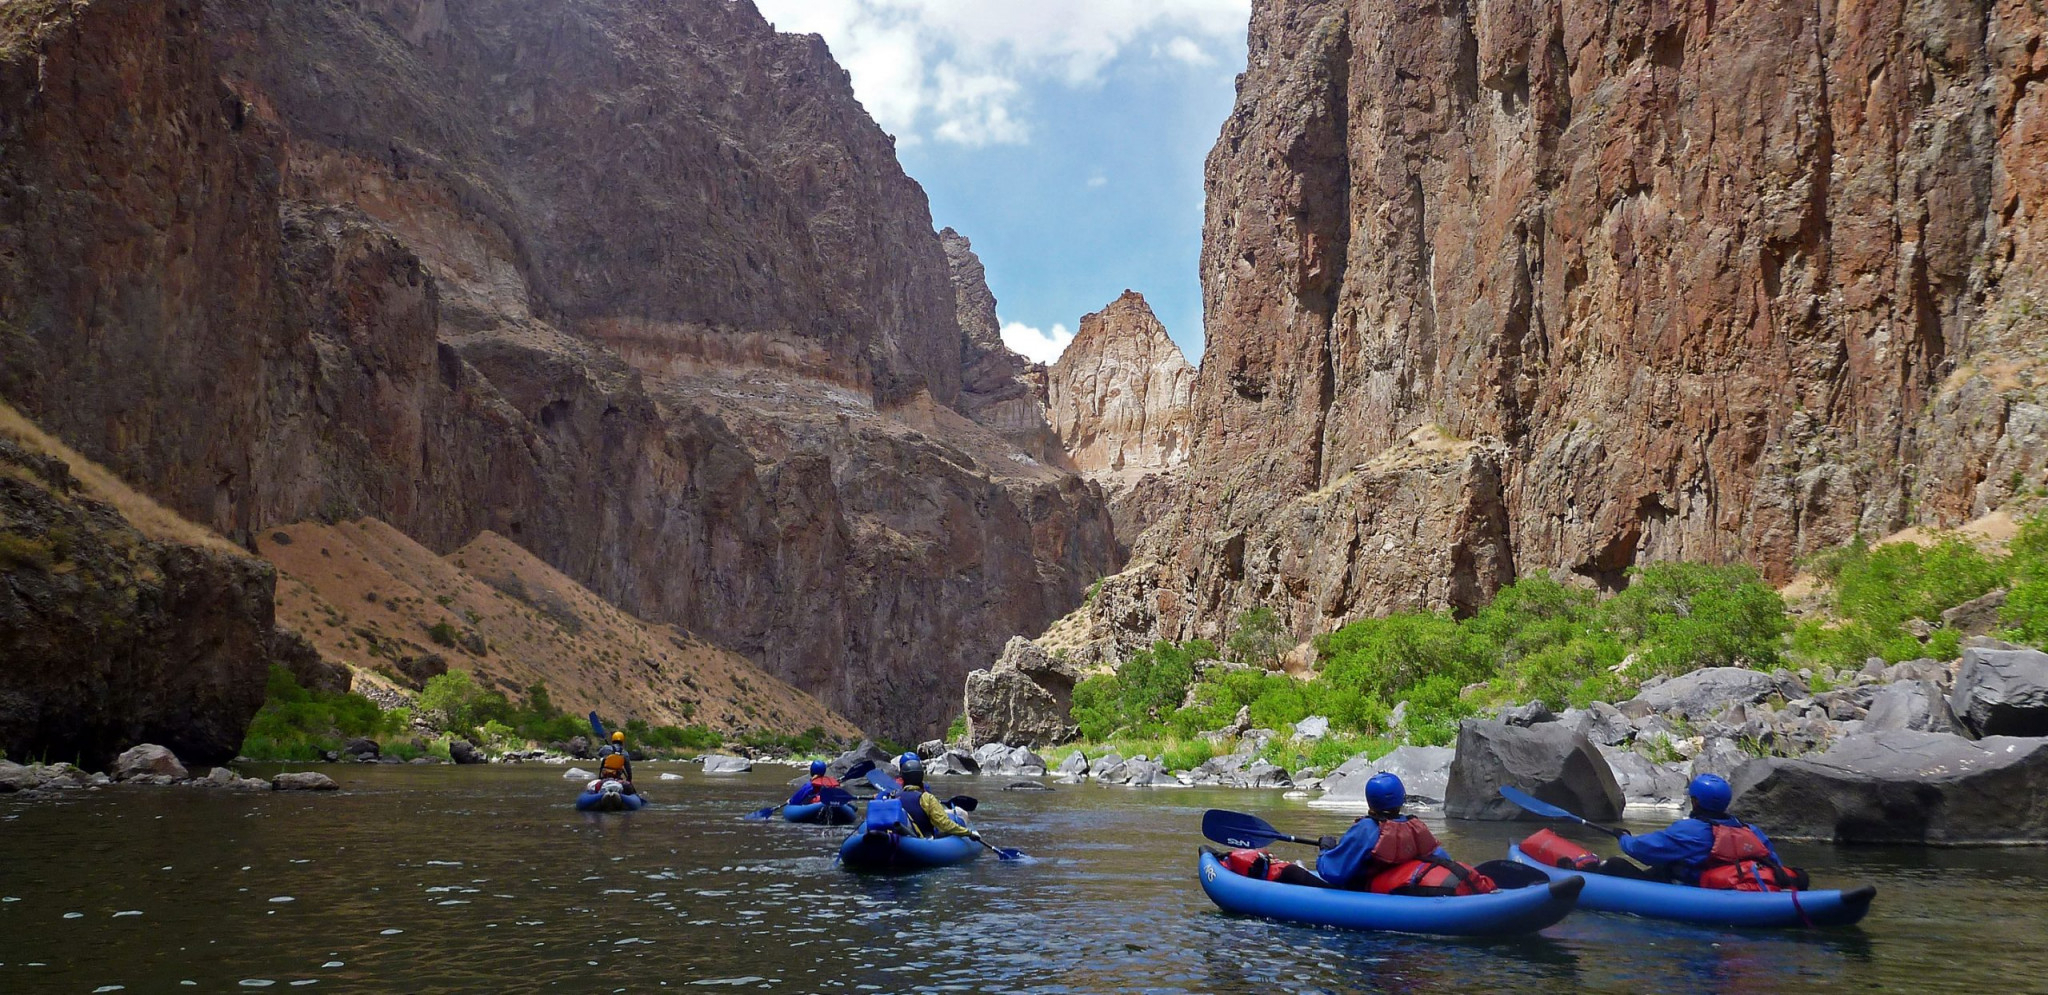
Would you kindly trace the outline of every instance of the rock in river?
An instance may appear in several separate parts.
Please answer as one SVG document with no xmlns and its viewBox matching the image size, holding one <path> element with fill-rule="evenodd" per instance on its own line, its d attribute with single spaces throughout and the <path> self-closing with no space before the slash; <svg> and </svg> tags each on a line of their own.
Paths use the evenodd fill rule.
<svg viewBox="0 0 2048 995">
<path fill-rule="evenodd" d="M 2048 655 L 2033 649 L 2004 650 L 1973 648 L 1965 650 L 1950 703 L 1957 718 L 1976 736 L 2048 736 Z"/>
<path fill-rule="evenodd" d="M 141 744 L 125 751 L 117 757 L 110 771 L 116 780 L 123 781 L 147 775 L 159 775 L 175 780 L 185 780 L 190 776 L 186 768 L 169 749 L 155 744 Z"/>
<path fill-rule="evenodd" d="M 721 774 L 744 773 L 752 770 L 752 761 L 742 758 L 724 755 L 709 755 L 703 758 L 703 771 L 708 774 Z"/>
<path fill-rule="evenodd" d="M 450 742 L 449 747 L 450 758 L 456 765 L 473 765 L 486 763 L 487 759 L 483 753 L 466 740 L 457 739 Z"/>
<path fill-rule="evenodd" d="M 1794 759 L 1764 758 L 1745 764 L 1734 779 L 1736 814 L 1769 828 L 1774 835 L 1863 843 L 1980 843 L 2048 841 L 2048 808 L 2032 802 L 2048 796 L 2048 738 L 1991 737 L 1975 742 L 1947 734 L 1894 730 L 1846 737 L 1824 753 Z"/>
<path fill-rule="evenodd" d="M 1534 818 L 1499 795 L 1498 788 L 1509 785 L 1589 819 L 1613 819 L 1620 815 L 1625 804 L 1621 790 L 1604 757 L 1584 735 L 1555 722 L 1522 728 L 1495 721 L 1468 720 L 1462 723 L 1446 789 L 1445 812 L 1449 817 L 1494 820 Z"/>
<path fill-rule="evenodd" d="M 1870 732 L 1901 730 L 1947 733 L 1957 732 L 1955 718 L 1946 699 L 1935 682 L 1924 680 L 1909 680 L 1883 686 L 1874 695 L 1864 721 L 1864 730 Z"/>
<path fill-rule="evenodd" d="M 1454 751 L 1448 747 L 1402 746 L 1375 761 L 1355 756 L 1323 781 L 1326 798 L 1364 802 L 1366 782 L 1377 772 L 1393 773 L 1401 778 L 1412 803 L 1436 805 L 1444 802 Z"/>
<path fill-rule="evenodd" d="M 274 788 L 281 791 L 327 791 L 338 790 L 339 785 L 328 775 L 317 772 L 306 771 L 277 774 L 272 780 Z"/>
</svg>

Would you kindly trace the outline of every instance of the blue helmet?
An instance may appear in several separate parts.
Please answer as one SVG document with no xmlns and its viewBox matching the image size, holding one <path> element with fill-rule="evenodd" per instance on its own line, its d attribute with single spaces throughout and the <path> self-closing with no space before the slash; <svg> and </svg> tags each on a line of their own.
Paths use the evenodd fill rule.
<svg viewBox="0 0 2048 995">
<path fill-rule="evenodd" d="M 915 751 L 906 751 L 897 758 L 897 764 L 900 768 L 906 765 L 915 764 L 921 764 L 921 758 Z"/>
<path fill-rule="evenodd" d="M 902 780 L 907 784 L 922 784 L 923 768 L 922 761 L 915 753 L 906 753 L 900 760 L 898 766 Z"/>
<path fill-rule="evenodd" d="M 1728 782 L 1719 775 L 1709 773 L 1699 775 L 1693 778 L 1688 787 L 1688 796 L 1699 809 L 1713 813 L 1725 812 L 1732 800 L 1732 789 Z"/>
<path fill-rule="evenodd" d="M 823 760 L 813 760 L 809 766 L 810 774 L 814 777 L 821 776 L 826 773 L 828 765 Z"/>
<path fill-rule="evenodd" d="M 1368 805 L 1375 811 L 1396 811 L 1404 805 L 1406 796 L 1404 784 L 1399 777 L 1391 773 L 1376 773 L 1367 783 L 1365 792 Z"/>
</svg>

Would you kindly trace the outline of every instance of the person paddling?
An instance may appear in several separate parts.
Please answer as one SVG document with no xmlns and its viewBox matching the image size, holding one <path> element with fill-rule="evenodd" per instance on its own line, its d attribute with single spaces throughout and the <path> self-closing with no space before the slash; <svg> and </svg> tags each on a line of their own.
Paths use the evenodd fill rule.
<svg viewBox="0 0 2048 995">
<path fill-rule="evenodd" d="M 1760 830 L 1727 813 L 1733 790 L 1721 775 L 1702 774 L 1694 777 L 1687 788 L 1692 807 L 1690 814 L 1664 830 L 1639 836 L 1625 833 L 1618 840 L 1624 853 L 1650 867 L 1646 875 L 1621 861 L 1608 860 L 1598 869 L 1604 873 L 1639 876 L 1714 889 L 1752 891 L 1805 890 L 1811 882 L 1805 871 L 1786 867 L 1768 837 Z"/>
<path fill-rule="evenodd" d="M 632 770 L 625 746 L 625 732 L 615 730 L 611 735 L 611 742 L 602 748 L 598 755 L 600 763 L 599 780 L 618 780 L 623 784 L 628 793 L 634 792 Z"/>
<path fill-rule="evenodd" d="M 810 778 L 798 788 L 786 804 L 790 806 L 808 805 L 822 800 L 822 790 L 828 788 L 841 788 L 841 781 L 827 775 L 827 764 L 820 760 L 815 760 L 810 763 Z"/>
<path fill-rule="evenodd" d="M 944 802 L 924 790 L 922 760 L 914 754 L 907 753 L 898 761 L 903 787 L 898 796 L 901 802 L 904 822 L 913 835 L 923 838 L 962 836 L 981 842 L 980 834 L 967 828 L 954 821 Z"/>
<path fill-rule="evenodd" d="M 1382 772 L 1373 776 L 1365 785 L 1369 814 L 1355 822 L 1339 839 L 1323 838 L 1323 849 L 1316 862 L 1316 872 L 1332 886 L 1350 890 L 1399 895 L 1438 896 L 1479 894 L 1497 891 L 1495 881 L 1471 867 L 1453 860 L 1421 820 L 1401 813 L 1406 801 L 1405 786 L 1397 775 Z"/>
</svg>

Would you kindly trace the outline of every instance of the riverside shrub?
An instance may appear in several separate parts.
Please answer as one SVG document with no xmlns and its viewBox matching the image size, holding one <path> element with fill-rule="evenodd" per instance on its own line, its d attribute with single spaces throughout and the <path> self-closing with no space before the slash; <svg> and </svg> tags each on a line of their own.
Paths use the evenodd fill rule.
<svg viewBox="0 0 2048 995">
<path fill-rule="evenodd" d="M 386 712 L 361 695 L 304 689 L 284 666 L 272 664 L 266 681 L 266 700 L 251 721 L 240 753 L 258 760 L 316 761 L 327 751 L 338 751 L 348 739 L 396 737 L 406 731 L 406 715 L 400 712 Z"/>
<path fill-rule="evenodd" d="M 1958 536 L 1942 536 L 1932 544 L 1897 543 L 1872 547 L 1859 537 L 1849 545 L 1814 560 L 1812 568 L 1817 577 L 1830 585 L 1831 618 L 1806 620 L 1793 632 L 1792 651 L 1801 660 L 1829 666 L 1856 666 L 1875 656 L 1890 662 L 1926 657 L 1947 659 L 1959 654 L 1959 634 L 1941 626 L 1941 613 L 2010 582 L 2036 558 L 2020 552 L 2030 530 L 2038 536 L 2042 525 L 2029 521 L 2014 544 L 2013 556 L 1990 556 Z M 1916 618 L 1935 627 L 1926 644 L 1903 627 Z M 2016 587 L 2012 594 L 2026 600 Z"/>
</svg>

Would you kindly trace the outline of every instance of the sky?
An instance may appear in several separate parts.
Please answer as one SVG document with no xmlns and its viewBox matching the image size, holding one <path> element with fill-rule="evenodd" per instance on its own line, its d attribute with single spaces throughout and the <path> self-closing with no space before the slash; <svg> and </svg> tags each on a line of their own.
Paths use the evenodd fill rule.
<svg viewBox="0 0 2048 995">
<path fill-rule="evenodd" d="M 1198 360 L 1204 344 L 1198 266 L 1203 218 L 1203 163 L 1233 105 L 1235 75 L 1245 67 L 1249 0 L 754 0 L 763 14 L 781 30 L 821 34 L 852 79 L 857 98 L 896 142 L 904 168 L 927 189 L 936 226 L 951 226 L 968 237 L 986 265 L 1008 345 L 1034 360 L 1052 362 L 1084 314 L 1101 309 L 1127 288 L 1142 292 L 1190 360 Z"/>
</svg>

